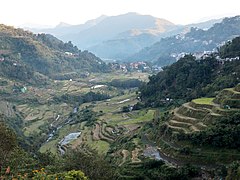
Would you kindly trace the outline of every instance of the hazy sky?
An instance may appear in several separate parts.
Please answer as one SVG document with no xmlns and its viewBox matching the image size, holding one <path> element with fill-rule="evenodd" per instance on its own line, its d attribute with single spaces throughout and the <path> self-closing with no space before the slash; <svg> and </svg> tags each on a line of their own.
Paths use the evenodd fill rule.
<svg viewBox="0 0 240 180">
<path fill-rule="evenodd" d="M 90 19 L 93 19 L 103 14 L 108 16 L 122 14 L 129 12 L 137 12 L 141 14 L 147 14 L 166 19 L 178 24 L 186 24 L 198 21 L 205 20 L 206 16 L 212 18 L 217 17 L 230 16 L 240 14 L 240 0 L 0 0 L 1 9 L 0 12 L 0 23 L 17 26 L 27 23 L 56 26 L 60 22 L 65 22 L 71 24 L 80 24 Z"/>
</svg>

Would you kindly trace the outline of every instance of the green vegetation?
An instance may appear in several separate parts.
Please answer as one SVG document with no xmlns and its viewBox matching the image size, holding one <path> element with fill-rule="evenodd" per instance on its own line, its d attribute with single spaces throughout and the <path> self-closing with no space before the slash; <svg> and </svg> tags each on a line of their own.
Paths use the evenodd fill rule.
<svg viewBox="0 0 240 180">
<path fill-rule="evenodd" d="M 206 104 L 211 105 L 213 103 L 213 99 L 215 98 L 201 98 L 192 100 L 194 103 L 201 104 Z"/>
<path fill-rule="evenodd" d="M 31 179 L 64 179 L 171 179 L 183 179 L 200 178 L 203 172 L 208 179 L 213 178 L 238 177 L 240 153 L 239 104 L 240 95 L 239 78 L 239 60 L 223 61 L 214 54 L 197 61 L 192 55 L 188 55 L 158 74 L 150 77 L 150 81 L 146 84 L 148 74 L 137 72 L 128 73 L 119 71 L 108 73 L 98 73 L 108 71 L 109 67 L 90 53 L 80 51 L 69 42 L 64 43 L 49 35 L 35 35 L 22 30 L 4 26 L 0 26 L 1 33 L 0 42 L 1 47 L 0 54 L 0 116 L 1 120 L 0 127 L 0 177 L 8 177 Z M 229 43 L 221 50 L 230 53 L 237 50 Z M 206 171 L 195 168 L 203 165 L 207 166 Z M 157 160 L 160 158 L 169 161 L 173 165 Z M 196 167 L 185 165 L 190 163 Z M 237 161 L 229 165 L 233 160 Z M 214 167 L 208 170 L 208 166 Z M 217 169 L 220 165 L 221 170 Z"/>
<path fill-rule="evenodd" d="M 150 76 L 150 81 L 145 85 L 140 88 L 141 94 L 141 99 L 145 102 L 147 106 L 156 106 L 177 105 L 180 103 L 192 100 L 193 99 L 206 96 L 214 96 L 216 91 L 222 90 L 224 88 L 236 86 L 240 81 L 238 77 L 240 73 L 240 61 L 226 61 L 223 66 L 214 56 L 207 57 L 206 59 L 197 61 L 194 56 L 190 55 L 186 55 L 186 56 L 170 66 L 165 68 L 163 71 L 154 76 Z M 172 101 L 168 101 L 167 98 L 172 99 Z"/>
<path fill-rule="evenodd" d="M 87 176 L 91 179 L 97 179 L 99 176 L 102 179 L 112 179 L 114 174 L 114 170 L 112 166 L 100 156 L 98 155 L 96 151 L 92 150 L 87 147 L 82 147 L 81 149 L 67 152 L 63 157 L 59 157 L 55 156 L 48 152 L 44 154 L 35 153 L 34 157 L 29 156 L 25 151 L 17 146 L 16 136 L 14 135 L 13 131 L 8 128 L 1 123 L 0 126 L 1 134 L 0 147 L 0 172 L 1 178 L 8 178 L 13 177 L 25 179 L 56 179 L 57 176 L 60 179 L 88 179 Z M 84 174 L 80 169 L 84 171 L 85 175 Z M 78 169 L 78 171 L 74 170 Z"/>
<path fill-rule="evenodd" d="M 11 153 L 15 151 L 14 150 L 17 146 L 17 140 L 15 134 L 1 122 L 0 123 L 0 137 L 1 135 L 0 144 L 0 170 L 2 170 L 2 166 L 8 161 L 9 157 L 11 157 Z"/>
<path fill-rule="evenodd" d="M 235 148 L 238 149 L 240 148 L 240 143 L 239 139 L 240 133 L 240 126 L 239 128 L 240 120 L 240 113 L 236 113 L 234 114 L 220 119 L 216 122 L 215 122 L 205 130 L 192 135 L 191 138 L 192 141 L 197 144 L 207 145 L 211 145 L 217 147 Z"/>
<path fill-rule="evenodd" d="M 139 87 L 143 84 L 142 83 L 141 81 L 137 79 L 134 79 L 124 80 L 115 79 L 113 80 L 109 83 L 110 85 L 115 87 L 127 89 L 132 88 Z"/>
<path fill-rule="evenodd" d="M 237 179 L 239 179 L 240 177 L 240 163 L 239 161 L 235 161 L 229 165 L 229 167 L 227 175 L 226 180 Z"/>
<path fill-rule="evenodd" d="M 92 142 L 91 146 L 93 147 L 91 148 L 98 150 L 96 151 L 102 154 L 106 154 L 108 151 L 110 147 L 109 143 L 105 141 L 101 140 L 97 141 Z"/>
<path fill-rule="evenodd" d="M 33 75 L 33 71 L 56 78 L 56 74 L 62 73 L 75 72 L 80 76 L 82 71 L 97 72 L 109 72 L 110 68 L 100 59 L 91 53 L 85 51 L 81 52 L 76 46 L 73 46 L 71 42 L 65 43 L 50 35 L 41 34 L 37 35 L 31 33 L 20 29 L 14 29 L 13 27 L 2 25 L 0 25 L 0 43 L 1 47 L 0 56 L 3 61 L 4 62 L 0 62 L 1 75 L 5 76 L 9 78 L 18 79 L 27 82 L 38 83 L 42 83 L 41 80 L 37 81 L 37 82 L 33 80 L 37 78 Z"/>
<path fill-rule="evenodd" d="M 239 48 L 240 41 L 240 37 L 237 37 L 235 38 L 231 41 L 227 42 L 224 46 L 220 47 L 220 48 L 219 52 L 222 58 L 231 58 L 240 57 L 240 50 L 239 52 L 240 46 Z"/>
<path fill-rule="evenodd" d="M 216 102 L 222 102 L 222 99 L 227 98 L 231 101 L 231 98 L 236 98 L 232 92 L 238 93 L 238 86 L 237 86 L 229 90 L 229 88 L 221 90 L 215 98 L 202 98 L 196 99 L 189 103 L 185 103 L 181 106 L 159 117 L 158 120 L 154 120 L 155 125 L 152 132 L 149 132 L 149 136 L 161 147 L 161 151 L 168 154 L 168 156 L 173 157 L 178 160 L 193 164 L 213 164 L 218 166 L 223 163 L 228 164 L 235 159 L 239 159 L 240 157 L 238 135 L 239 137 L 239 108 L 225 108 Z"/>
<path fill-rule="evenodd" d="M 123 179 L 181 179 L 179 180 L 194 178 L 197 174 L 198 176 L 198 171 L 196 168 L 189 166 L 182 167 L 177 169 L 177 168 L 167 166 L 164 162 L 160 161 L 149 160 L 145 161 L 141 164 L 133 164 L 129 167 L 120 167 L 120 174 L 121 174 L 120 178 Z"/>
<path fill-rule="evenodd" d="M 118 123 L 118 125 L 127 125 L 132 124 L 145 123 L 153 120 L 153 116 L 155 111 L 153 110 L 147 110 L 149 111 L 143 110 L 145 111 L 141 111 L 137 114 L 130 113 L 129 115 L 131 119 L 129 120 L 123 121 Z"/>
<path fill-rule="evenodd" d="M 52 99 L 54 99 L 54 101 L 59 102 L 65 102 L 67 103 L 78 104 L 76 103 L 80 104 L 88 102 L 97 101 L 108 99 L 111 98 L 108 95 L 99 93 L 89 92 L 83 95 L 80 95 L 66 94 L 59 96 L 61 97 L 56 96 Z"/>
<path fill-rule="evenodd" d="M 81 180 L 88 180 L 88 179 L 84 174 L 82 171 L 78 170 L 79 171 L 73 170 L 63 173 L 51 174 L 47 174 L 44 169 L 43 167 L 42 169 L 38 170 L 33 170 L 34 174 L 32 178 L 32 179 L 37 180 L 39 179 L 50 180 L 58 179 L 63 180 L 70 180 L 74 179 Z M 18 178 L 22 178 L 25 179 L 29 177 L 18 175 Z"/>
</svg>

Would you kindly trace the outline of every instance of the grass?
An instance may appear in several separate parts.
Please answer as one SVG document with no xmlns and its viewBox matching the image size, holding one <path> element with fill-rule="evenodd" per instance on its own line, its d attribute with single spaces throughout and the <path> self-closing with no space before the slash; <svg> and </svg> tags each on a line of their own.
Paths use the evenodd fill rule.
<svg viewBox="0 0 240 180">
<path fill-rule="evenodd" d="M 114 71 L 116 72 L 108 73 L 100 73 L 92 74 L 91 77 L 87 78 L 90 80 L 90 79 L 94 80 L 91 82 L 109 82 L 113 80 L 114 79 L 124 80 L 131 79 L 138 79 L 146 82 L 147 81 L 148 81 L 149 74 L 147 73 L 134 72 L 128 73 L 124 73 L 120 71 Z"/>
<path fill-rule="evenodd" d="M 121 121 L 123 122 L 118 123 L 118 125 L 124 125 L 135 124 L 147 122 L 152 120 L 154 115 L 155 110 L 148 110 L 144 115 L 140 115 L 143 113 L 142 112 L 141 110 L 139 114 L 140 116 L 136 118 L 127 120 L 125 121 Z"/>
<path fill-rule="evenodd" d="M 110 147 L 110 144 L 108 142 L 101 140 L 97 140 L 99 141 L 93 141 L 91 145 L 92 147 L 92 148 L 96 149 L 99 153 L 104 154 L 106 154 Z"/>
<path fill-rule="evenodd" d="M 114 79 L 124 80 L 129 79 L 137 79 L 147 82 L 149 74 L 136 72 L 129 73 L 125 73 L 118 71 L 112 73 L 93 73 L 89 76 L 91 77 L 74 79 L 71 82 L 67 80 L 60 81 L 56 81 L 47 87 L 42 88 L 27 86 L 28 90 L 27 93 L 18 95 L 19 100 L 17 106 L 17 110 L 21 112 L 24 118 L 24 122 L 27 125 L 24 130 L 25 136 L 34 133 L 40 133 L 41 131 L 39 127 L 48 123 L 49 126 L 54 121 L 59 114 L 60 116 L 59 120 L 54 122 L 55 125 L 62 123 L 72 110 L 71 106 L 65 103 L 57 104 L 53 101 L 51 101 L 54 96 L 59 96 L 65 93 L 68 93 L 74 95 L 79 95 L 84 94 L 90 91 L 108 94 L 113 97 L 110 101 L 100 101 L 92 103 L 86 103 L 80 106 L 80 108 L 89 105 L 93 105 L 93 110 L 97 112 L 102 111 L 103 113 L 97 120 L 108 123 L 103 126 L 108 126 L 112 124 L 116 128 L 119 123 L 123 125 L 128 124 L 131 126 L 132 124 L 144 122 L 152 120 L 154 112 L 153 110 L 147 110 L 131 112 L 131 114 L 121 112 L 123 107 L 123 106 L 134 105 L 139 101 L 136 98 L 135 90 L 130 91 L 128 90 L 124 90 L 112 87 L 107 87 L 91 90 L 90 87 L 99 84 L 104 84 L 113 80 Z M 42 145 L 39 151 L 44 152 L 48 150 L 54 153 L 57 153 L 57 143 L 65 136 L 72 132 L 81 131 L 81 135 L 84 139 L 79 138 L 79 139 L 70 143 L 69 148 L 75 144 L 77 146 L 82 143 L 90 146 L 97 150 L 99 153 L 106 154 L 110 147 L 110 144 L 104 140 L 92 141 L 91 127 L 86 127 L 84 123 L 80 123 L 73 126 L 67 125 L 60 129 L 51 141 Z M 32 103 L 32 101 L 25 101 L 26 98 L 37 99 L 42 103 L 38 104 Z M 6 87 L 10 87 L 8 92 L 11 92 L 13 83 L 10 84 Z M 123 103 L 118 103 L 125 100 L 127 99 L 131 99 Z M 136 139 L 135 143 L 138 144 L 138 140 Z"/>
<path fill-rule="evenodd" d="M 132 140 L 135 145 L 138 146 L 141 141 L 139 138 L 135 138 Z"/>
<path fill-rule="evenodd" d="M 118 96 L 113 98 L 109 101 L 101 101 L 94 103 L 96 104 L 91 104 L 95 107 L 92 109 L 96 112 L 102 111 L 104 114 L 99 118 L 102 120 L 113 121 L 117 121 L 123 119 L 123 113 L 121 113 L 122 107 L 124 106 L 133 105 L 137 103 L 137 101 L 135 97 L 136 96 L 135 93 L 128 93 L 130 94 L 125 94 L 121 96 Z M 90 105 L 90 103 L 87 103 L 80 106 L 81 109 L 87 105 Z M 127 100 L 125 99 L 130 99 L 130 100 L 123 103 L 119 104 L 120 101 Z M 115 122 L 114 124 L 116 124 Z"/>
<path fill-rule="evenodd" d="M 200 98 L 192 100 L 194 103 L 199 104 L 204 104 L 211 105 L 214 98 Z"/>
<path fill-rule="evenodd" d="M 237 91 L 233 88 L 228 88 L 224 90 L 228 90 L 232 92 L 233 93 L 240 94 L 240 92 Z"/>
<path fill-rule="evenodd" d="M 19 111 L 20 111 L 24 114 L 25 118 L 24 121 L 26 124 L 24 130 L 24 134 L 27 136 L 32 133 L 39 133 L 40 131 L 39 127 L 43 125 L 44 123 L 48 123 L 54 121 L 54 120 L 59 113 L 60 117 L 59 122 L 67 117 L 70 112 L 71 112 L 72 108 L 68 107 L 70 106 L 65 106 L 62 104 L 57 105 L 59 104 L 33 106 L 33 107 L 27 104 L 25 104 L 17 107 Z"/>
<path fill-rule="evenodd" d="M 59 141 L 57 140 L 59 139 L 54 139 L 56 140 L 53 140 L 47 143 L 42 146 L 41 147 L 39 151 L 42 153 L 43 153 L 49 150 L 51 153 L 56 154 L 57 154 L 57 146 L 56 146 Z"/>
<path fill-rule="evenodd" d="M 27 136 L 28 136 L 33 133 L 40 133 L 40 131 L 39 127 L 43 125 L 44 125 L 45 122 L 41 120 L 38 121 L 33 123 L 29 126 L 27 127 L 25 127 L 24 131 L 24 135 Z"/>
<path fill-rule="evenodd" d="M 239 151 L 235 149 L 229 149 L 204 146 L 199 147 L 198 145 L 194 145 L 188 141 L 179 141 L 175 144 L 169 143 L 169 142 L 162 139 L 161 139 L 159 143 L 159 144 L 161 148 L 161 152 L 168 154 L 168 156 L 171 156 L 178 161 L 191 163 L 197 165 L 207 164 L 211 164 L 218 163 L 216 164 L 228 163 L 232 162 L 235 159 L 239 159 L 240 155 Z M 188 155 L 180 153 L 179 150 L 184 147 L 188 147 L 191 149 L 191 153 Z"/>
<path fill-rule="evenodd" d="M 107 142 L 102 140 L 94 141 L 92 139 L 91 131 L 91 127 L 85 127 L 85 128 L 82 132 L 81 136 L 84 136 L 83 140 L 84 139 L 85 139 L 83 143 L 88 145 L 94 149 L 96 149 L 99 153 L 104 154 L 106 154 L 110 147 L 110 144 Z M 74 145 L 74 141 L 72 144 Z"/>
</svg>

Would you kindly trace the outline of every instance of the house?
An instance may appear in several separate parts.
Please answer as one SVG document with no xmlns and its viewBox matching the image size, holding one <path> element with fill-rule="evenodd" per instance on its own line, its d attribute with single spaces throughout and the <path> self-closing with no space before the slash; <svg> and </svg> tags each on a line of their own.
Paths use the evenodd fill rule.
<svg viewBox="0 0 240 180">
<path fill-rule="evenodd" d="M 27 89 L 27 87 L 23 86 L 25 87 L 21 88 L 21 92 L 24 93 L 26 93 Z"/>
<path fill-rule="evenodd" d="M 0 57 L 0 62 L 3 62 L 5 60 L 4 57 Z"/>
<path fill-rule="evenodd" d="M 71 56 L 74 54 L 70 52 L 65 52 L 66 55 Z"/>
</svg>

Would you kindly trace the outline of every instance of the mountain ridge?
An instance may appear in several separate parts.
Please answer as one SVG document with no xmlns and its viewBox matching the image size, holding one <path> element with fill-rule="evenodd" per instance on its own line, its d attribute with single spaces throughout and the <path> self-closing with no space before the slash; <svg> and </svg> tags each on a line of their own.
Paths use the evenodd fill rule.
<svg viewBox="0 0 240 180">
<path fill-rule="evenodd" d="M 99 58 L 93 54 L 89 52 L 85 51 L 81 51 L 75 46 L 71 42 L 65 43 L 55 37 L 51 35 L 41 34 L 34 34 L 28 31 L 24 31 L 23 29 L 17 29 L 10 26 L 0 25 L 0 54 L 1 60 L 0 65 L 3 65 L 11 61 L 13 66 L 25 66 L 32 70 L 43 74 L 51 77 L 57 73 L 64 73 L 76 71 L 76 72 L 83 71 L 95 71 L 99 72 L 104 71 L 108 69 L 107 65 Z"/>
<path fill-rule="evenodd" d="M 240 34 L 240 29 L 239 31 L 240 23 L 240 16 L 234 16 L 236 17 L 225 18 L 219 23 L 214 24 L 210 29 L 204 30 L 197 28 L 191 28 L 190 31 L 184 34 L 179 34 L 162 39 L 151 46 L 144 49 L 132 56 L 126 59 L 130 60 L 140 60 L 151 61 L 161 66 L 165 66 L 170 64 L 176 61 L 175 56 L 181 53 L 195 53 L 207 51 L 211 51 L 215 49 L 220 45 L 225 42 L 232 39 Z"/>
<path fill-rule="evenodd" d="M 90 20 L 83 24 L 77 25 L 57 27 L 51 29 L 33 30 L 35 32 L 40 32 L 49 33 L 54 35 L 64 41 L 71 41 L 75 44 L 82 49 L 86 49 L 92 52 L 98 56 L 105 59 L 114 59 L 124 61 L 129 57 L 137 53 L 143 49 L 150 46 L 158 41 L 162 38 L 171 36 L 180 33 L 185 33 L 189 31 L 190 27 L 195 26 L 199 28 L 208 29 L 215 23 L 220 21 L 220 19 L 215 19 L 195 24 L 185 25 L 187 26 L 180 25 L 176 25 L 169 21 L 162 18 L 154 17 L 150 15 L 143 15 L 133 12 L 112 16 L 107 16 L 103 15 L 95 19 Z M 108 51 L 110 47 L 112 50 Z"/>
</svg>

